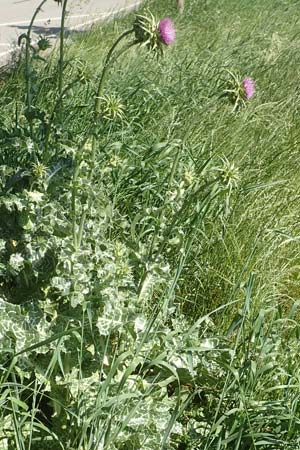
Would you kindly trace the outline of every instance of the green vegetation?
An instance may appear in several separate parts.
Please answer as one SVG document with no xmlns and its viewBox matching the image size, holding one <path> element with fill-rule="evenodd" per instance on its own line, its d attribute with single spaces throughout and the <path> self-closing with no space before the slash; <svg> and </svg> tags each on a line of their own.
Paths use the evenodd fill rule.
<svg viewBox="0 0 300 450">
<path fill-rule="evenodd" d="M 44 59 L 42 54 L 49 44 L 43 38 L 36 49 L 31 48 L 28 34 L 20 40 L 26 48 L 12 73 L 0 85 L 0 450 L 215 450 L 300 449 L 299 294 L 299 212 L 300 207 L 298 73 L 300 43 L 298 1 L 186 0 L 184 14 L 178 14 L 175 0 L 150 1 L 146 5 L 157 18 L 173 17 L 178 39 L 158 58 L 146 46 L 133 45 L 120 55 L 117 51 L 133 41 L 131 35 L 126 36 L 113 55 L 118 57 L 108 69 L 103 84 L 99 82 L 109 49 L 120 35 L 133 27 L 134 13 L 73 36 Z M 256 93 L 249 101 L 243 95 L 242 80 L 249 76 L 255 81 Z M 138 13 L 150 15 L 146 7 Z"/>
</svg>

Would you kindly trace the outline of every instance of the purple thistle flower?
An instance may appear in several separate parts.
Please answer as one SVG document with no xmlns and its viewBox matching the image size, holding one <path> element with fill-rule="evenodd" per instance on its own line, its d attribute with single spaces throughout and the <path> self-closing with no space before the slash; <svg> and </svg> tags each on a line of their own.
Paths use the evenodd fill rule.
<svg viewBox="0 0 300 450">
<path fill-rule="evenodd" d="M 253 96 L 255 93 L 255 87 L 254 80 L 250 77 L 246 77 L 243 81 L 242 83 L 243 85 L 245 95 L 247 100 L 248 100 L 253 97 Z"/>
<path fill-rule="evenodd" d="M 174 24 L 172 20 L 168 18 L 164 18 L 159 22 L 158 27 L 160 38 L 163 43 L 167 45 L 173 44 L 176 40 L 176 36 Z"/>
</svg>

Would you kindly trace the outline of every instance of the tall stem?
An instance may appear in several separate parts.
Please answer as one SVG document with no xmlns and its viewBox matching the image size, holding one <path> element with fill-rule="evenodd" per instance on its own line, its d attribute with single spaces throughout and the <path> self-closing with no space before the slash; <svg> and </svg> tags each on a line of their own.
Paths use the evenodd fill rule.
<svg viewBox="0 0 300 450">
<path fill-rule="evenodd" d="M 63 82 L 64 60 L 64 45 L 65 27 L 65 23 L 66 9 L 68 1 L 69 0 L 65 0 L 63 1 L 61 18 L 60 37 L 59 59 L 59 76 L 58 83 L 59 105 L 59 112 L 60 120 L 62 117 L 62 102 L 63 86 Z"/>
<path fill-rule="evenodd" d="M 132 29 L 124 32 L 115 42 L 107 54 L 99 81 L 98 86 L 96 93 L 94 108 L 94 122 L 96 123 L 99 114 L 100 108 L 100 99 L 102 91 L 104 85 L 105 77 L 110 66 L 111 62 L 115 62 L 121 55 L 131 47 L 136 44 L 136 40 L 130 43 L 117 54 L 115 58 L 111 61 L 113 53 L 120 41 L 135 31 Z M 82 214 L 80 221 L 78 232 L 76 239 L 76 246 L 78 250 L 81 244 L 83 235 L 83 231 L 88 209 L 91 204 L 91 196 L 89 196 L 88 203 L 88 208 Z M 97 139 L 93 133 L 92 143 L 91 166 L 89 175 L 88 180 L 89 185 L 93 177 L 96 153 Z"/>
<path fill-rule="evenodd" d="M 73 240 L 74 248 L 77 249 L 77 244 L 76 223 L 76 202 L 78 178 L 80 166 L 80 162 L 76 159 L 74 163 L 73 177 L 72 184 L 72 196 L 71 200 L 72 218 L 72 224 Z"/>
<path fill-rule="evenodd" d="M 44 137 L 44 159 L 46 163 L 47 163 L 49 155 L 48 153 L 49 141 L 51 129 L 51 124 L 52 124 L 55 117 L 55 115 L 60 107 L 61 100 L 68 91 L 80 81 L 77 79 L 73 81 L 63 89 L 62 94 L 58 97 L 57 101 L 56 101 L 50 116 Z"/>
<path fill-rule="evenodd" d="M 31 62 L 30 54 L 31 40 L 31 34 L 33 25 L 36 18 L 42 7 L 46 2 L 48 0 L 42 0 L 42 1 L 35 11 L 30 22 L 26 35 L 25 60 L 26 85 L 26 102 L 29 115 L 30 136 L 32 137 L 33 133 L 32 120 L 30 116 L 30 113 L 32 105 L 32 101 L 31 70 L 30 66 Z"/>
<path fill-rule="evenodd" d="M 181 154 L 181 147 L 179 147 L 175 158 L 172 166 L 170 176 L 168 181 L 167 192 L 168 192 L 173 182 L 173 181 L 178 165 Z M 151 242 L 148 254 L 148 260 L 151 260 L 154 247 L 158 237 L 158 230 L 155 234 L 154 232 Z M 162 207 L 160 213 L 158 220 L 158 227 L 162 220 L 164 212 L 164 207 Z M 164 203 L 167 204 L 166 197 Z"/>
<path fill-rule="evenodd" d="M 126 31 L 122 34 L 120 36 L 115 42 L 109 51 L 105 60 L 104 65 L 101 76 L 99 82 L 95 100 L 94 111 L 94 117 L 96 121 L 99 112 L 100 106 L 100 98 L 102 91 L 107 70 L 110 64 L 109 64 L 113 53 L 115 49 L 122 39 L 134 32 L 134 28 Z M 131 42 L 130 46 L 134 44 L 132 43 Z"/>
</svg>

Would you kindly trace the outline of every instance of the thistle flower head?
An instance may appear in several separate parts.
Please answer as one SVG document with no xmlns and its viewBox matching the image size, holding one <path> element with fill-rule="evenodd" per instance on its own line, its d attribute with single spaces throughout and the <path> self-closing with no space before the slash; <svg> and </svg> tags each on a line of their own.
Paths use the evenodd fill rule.
<svg viewBox="0 0 300 450">
<path fill-rule="evenodd" d="M 164 18 L 158 23 L 158 28 L 161 40 L 164 44 L 169 45 L 174 43 L 176 39 L 176 34 L 174 24 L 172 20 L 168 18 Z"/>
<path fill-rule="evenodd" d="M 109 121 L 113 121 L 117 119 L 123 119 L 124 115 L 125 108 L 120 98 L 119 98 L 114 95 L 110 95 L 108 94 L 101 97 L 100 100 L 101 101 L 100 105 L 102 117 Z"/>
<path fill-rule="evenodd" d="M 149 12 L 148 16 L 137 15 L 133 26 L 137 42 L 142 46 L 146 46 L 147 49 L 160 55 L 164 54 L 163 53 L 163 49 L 164 45 L 169 45 L 175 42 L 175 28 L 173 23 L 171 19 L 167 18 L 163 18 L 160 22 L 157 22 L 154 16 Z"/>
<path fill-rule="evenodd" d="M 246 77 L 243 81 L 242 83 L 244 91 L 245 96 L 248 101 L 255 93 L 255 87 L 254 80 L 250 77 Z"/>
<path fill-rule="evenodd" d="M 235 111 L 240 107 L 245 105 L 247 100 L 251 99 L 255 93 L 255 87 L 254 80 L 250 77 L 244 78 L 242 82 L 240 76 L 236 73 L 226 70 L 230 78 L 227 83 L 227 88 L 224 92 L 230 99 L 233 104 L 234 104 L 233 111 Z"/>
<path fill-rule="evenodd" d="M 32 172 L 35 178 L 38 179 L 44 178 L 47 172 L 47 168 L 43 163 L 37 162 L 32 164 Z"/>
<path fill-rule="evenodd" d="M 51 48 L 51 44 L 48 38 L 41 36 L 40 37 L 37 43 L 38 48 L 40 51 L 44 51 L 50 48 Z"/>
<path fill-rule="evenodd" d="M 230 192 L 235 188 L 237 187 L 240 180 L 239 170 L 238 169 L 235 165 L 235 164 L 230 162 L 226 157 L 221 157 L 222 166 L 216 169 L 219 173 L 219 177 L 220 183 L 224 189 L 228 190 Z"/>
</svg>

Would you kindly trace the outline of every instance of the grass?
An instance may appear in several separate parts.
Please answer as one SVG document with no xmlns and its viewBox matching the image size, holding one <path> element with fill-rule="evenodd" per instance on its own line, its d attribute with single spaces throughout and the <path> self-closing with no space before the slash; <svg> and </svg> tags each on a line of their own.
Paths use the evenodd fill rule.
<svg viewBox="0 0 300 450">
<path fill-rule="evenodd" d="M 111 70 L 103 94 L 103 116 L 111 114 L 112 106 L 120 113 L 111 120 L 104 118 L 91 132 L 96 144 L 96 161 L 90 159 L 89 129 L 93 119 L 93 103 L 98 77 L 106 54 L 116 38 L 132 25 L 133 13 L 74 36 L 67 42 L 63 83 L 65 90 L 61 112 L 56 114 L 58 81 L 56 52 L 44 61 L 34 58 L 32 76 L 34 117 L 26 117 L 24 72 L 22 61 L 0 88 L 1 194 L 1 278 L 3 354 L 0 399 L 3 409 L 0 437 L 8 449 L 42 448 L 126 450 L 151 449 L 224 449 L 242 450 L 299 448 L 299 372 L 298 368 L 299 228 L 299 90 L 296 77 L 299 60 L 298 6 L 296 1 L 257 0 L 187 1 L 183 15 L 177 15 L 175 0 L 150 1 L 146 4 L 157 17 L 174 16 L 178 39 L 161 60 L 150 57 L 145 49 L 131 48 Z M 225 93 L 231 73 L 255 79 L 256 95 L 236 112 Z M 73 238 L 81 218 L 85 216 L 82 244 L 74 251 Z M 237 186 L 230 190 L 224 173 L 232 163 Z M 22 167 L 25 175 L 11 178 Z M 38 166 L 32 166 L 34 155 L 38 157 Z M 10 318 L 19 331 L 16 336 Z M 43 200 L 33 195 L 42 192 Z"/>
<path fill-rule="evenodd" d="M 148 59 L 142 64 L 140 58 L 136 64 L 134 53 L 126 58 L 125 67 L 130 67 L 122 81 L 117 71 L 111 80 L 111 87 L 127 102 L 133 103 L 129 110 L 130 118 L 137 116 L 132 127 L 127 128 L 122 137 L 127 142 L 145 143 L 149 145 L 172 138 L 184 140 L 189 158 L 195 161 L 211 155 L 225 156 L 238 165 L 241 176 L 240 192 L 226 224 L 225 236 L 220 239 L 215 238 L 219 231 L 208 234 L 214 235 L 196 249 L 202 255 L 194 271 L 188 270 L 189 301 L 191 301 L 191 284 L 194 279 L 199 294 L 193 295 L 193 301 L 200 309 L 205 303 L 219 305 L 235 286 L 247 259 L 255 248 L 247 274 L 252 270 L 259 272 L 263 284 L 267 285 L 271 296 L 276 295 L 278 300 L 295 296 L 292 274 L 297 266 L 297 243 L 293 240 L 299 233 L 295 213 L 298 209 L 299 187 L 297 172 L 298 153 L 297 108 L 298 88 L 294 78 L 295 68 L 298 63 L 298 45 L 296 2 L 251 3 L 230 1 L 224 4 L 205 2 L 188 4 L 184 16 L 177 17 L 177 43 L 160 65 Z M 256 80 L 257 94 L 254 100 L 236 114 L 231 113 L 232 106 L 222 96 L 228 76 L 227 69 L 236 72 L 243 76 L 250 75 Z M 102 45 L 110 38 L 106 28 L 100 31 L 96 30 L 87 36 L 78 37 L 74 49 L 79 58 L 82 48 L 87 61 L 91 54 L 89 67 L 93 67 L 93 60 L 101 60 Z M 175 5 L 168 2 L 158 10 L 158 14 L 176 15 Z M 108 30 L 119 33 L 124 22 L 117 22 Z M 150 94 L 151 103 L 145 101 L 146 94 Z M 291 238 L 284 238 L 285 233 Z"/>
</svg>

